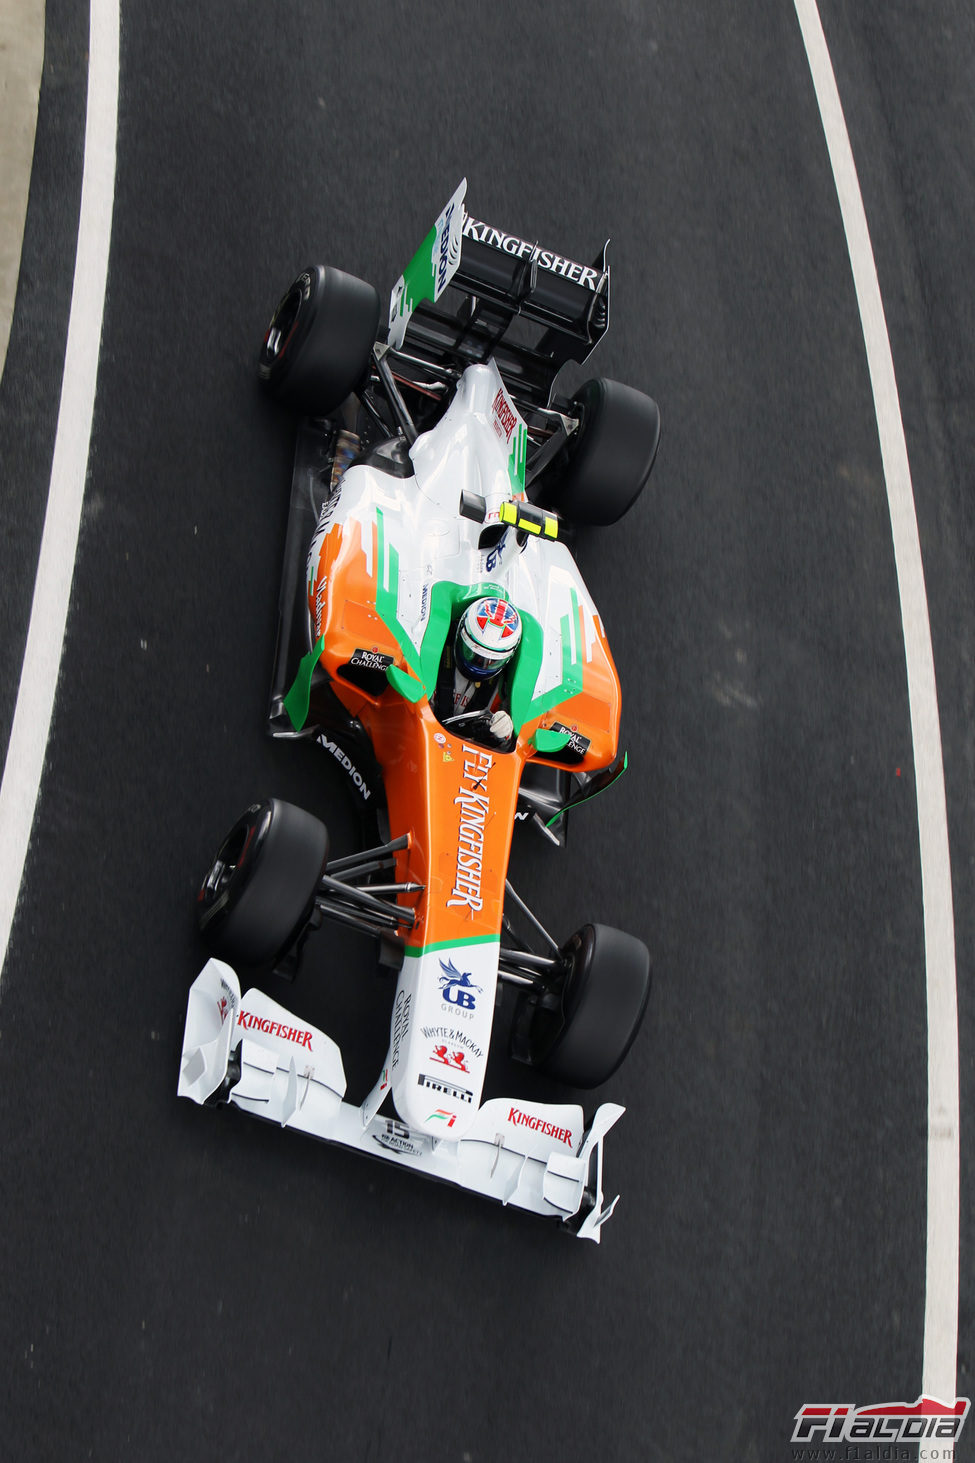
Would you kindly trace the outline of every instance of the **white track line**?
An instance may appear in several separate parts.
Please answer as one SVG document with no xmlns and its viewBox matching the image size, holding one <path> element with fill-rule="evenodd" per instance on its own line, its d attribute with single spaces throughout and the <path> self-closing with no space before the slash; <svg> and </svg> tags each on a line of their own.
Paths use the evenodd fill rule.
<svg viewBox="0 0 975 1463">
<path fill-rule="evenodd" d="M 76 261 L 59 412 L 48 499 L 23 666 L 0 792 L 0 974 L 5 961 L 42 777 L 61 658 L 88 461 L 113 212 L 116 152 L 119 38 L 119 0 L 90 0 L 90 43 L 84 163 Z"/>
<path fill-rule="evenodd" d="M 873 253 L 853 156 L 831 62 L 815 0 L 794 0 L 822 119 L 851 260 L 874 399 L 889 506 L 903 627 L 916 779 L 926 967 L 928 1039 L 928 1140 L 926 1280 L 922 1387 L 925 1395 L 953 1402 L 956 1388 L 959 1248 L 959 1096 L 956 974 L 952 894 L 941 735 L 929 620 L 912 484 L 890 346 Z"/>
</svg>

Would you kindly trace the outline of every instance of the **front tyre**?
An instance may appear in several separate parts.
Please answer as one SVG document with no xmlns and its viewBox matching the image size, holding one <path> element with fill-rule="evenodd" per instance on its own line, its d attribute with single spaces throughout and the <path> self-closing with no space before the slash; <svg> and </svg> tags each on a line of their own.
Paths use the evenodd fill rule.
<svg viewBox="0 0 975 1463">
<path fill-rule="evenodd" d="M 258 377 L 281 402 L 304 414 L 323 417 L 340 405 L 357 387 L 367 371 L 379 324 L 380 300 L 374 286 L 335 268 L 320 265 L 307 268 L 297 277 L 276 308 L 264 338 L 258 361 Z"/>
<path fill-rule="evenodd" d="M 306 811 L 279 799 L 270 799 L 250 806 L 226 835 L 200 887 L 197 903 L 198 924 L 205 943 L 216 957 L 249 966 L 269 964 L 286 951 L 299 936 L 313 908 L 316 890 L 328 857 L 329 841 L 325 824 Z"/>
<path fill-rule="evenodd" d="M 515 1017 L 515 1041 L 528 1062 L 548 1076 L 572 1086 L 588 1089 L 602 1085 L 619 1067 L 637 1035 L 647 1007 L 651 985 L 651 966 L 648 948 L 636 937 L 609 926 L 588 924 L 570 938 L 562 950 L 567 972 L 559 989 L 546 995 L 525 994 Z"/>
</svg>

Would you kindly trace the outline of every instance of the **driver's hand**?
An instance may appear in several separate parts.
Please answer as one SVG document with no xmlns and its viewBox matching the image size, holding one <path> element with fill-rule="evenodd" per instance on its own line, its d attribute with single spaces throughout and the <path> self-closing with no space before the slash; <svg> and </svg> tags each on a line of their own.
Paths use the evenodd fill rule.
<svg viewBox="0 0 975 1463">
<path fill-rule="evenodd" d="M 509 713 L 503 710 L 499 710 L 492 714 L 490 722 L 490 735 L 500 743 L 506 743 L 513 734 L 513 721 Z"/>
</svg>

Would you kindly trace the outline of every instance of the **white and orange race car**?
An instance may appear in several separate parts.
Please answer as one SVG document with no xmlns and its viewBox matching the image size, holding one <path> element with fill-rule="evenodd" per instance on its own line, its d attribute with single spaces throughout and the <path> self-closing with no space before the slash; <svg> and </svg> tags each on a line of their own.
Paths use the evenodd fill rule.
<svg viewBox="0 0 975 1463">
<path fill-rule="evenodd" d="M 273 315 L 261 352 L 259 373 L 271 391 L 300 415 L 269 722 L 275 736 L 315 739 L 343 768 L 372 835 L 363 853 L 330 860 L 326 827 L 309 813 L 276 799 L 255 804 L 233 825 L 204 879 L 197 903 L 201 933 L 213 954 L 190 992 L 178 1092 L 200 1103 L 228 1101 L 257 1115 L 561 1221 L 580 1236 L 598 1240 L 604 1219 L 601 1147 L 623 1108 L 604 1102 L 587 1122 L 579 1103 L 483 1098 L 500 981 L 518 986 L 509 1053 L 569 1087 L 600 1087 L 627 1053 L 645 1013 L 651 961 L 642 941 L 606 925 L 588 924 L 559 945 L 524 905 L 507 880 L 511 839 L 519 820 L 561 844 L 569 811 L 619 776 L 620 684 L 598 611 L 561 536 L 567 525 L 613 523 L 634 502 L 650 475 L 660 434 L 656 404 L 616 381 L 592 380 L 568 400 L 554 389 L 563 364 L 585 361 L 609 324 L 607 249 L 588 267 L 474 219 L 465 211 L 462 183 L 393 290 L 386 328 L 374 288 L 331 267 L 301 273 Z M 387 1056 L 374 1087 L 360 1103 L 347 1102 L 342 1056 L 335 1042 L 255 988 L 242 994 L 235 968 L 265 965 L 293 977 L 304 941 L 328 918 L 378 938 L 380 963 L 397 971 Z"/>
</svg>

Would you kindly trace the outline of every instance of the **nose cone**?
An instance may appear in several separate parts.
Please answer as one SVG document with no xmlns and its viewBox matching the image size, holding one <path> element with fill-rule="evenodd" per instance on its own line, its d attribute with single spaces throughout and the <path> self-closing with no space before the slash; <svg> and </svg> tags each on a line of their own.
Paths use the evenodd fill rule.
<svg viewBox="0 0 975 1463">
<path fill-rule="evenodd" d="M 479 1110 L 494 1014 L 499 941 L 494 938 L 454 947 L 407 952 L 394 1005 L 391 1030 L 393 1099 L 399 1116 L 414 1129 L 439 1138 L 458 1139 L 468 1131 Z"/>
</svg>

